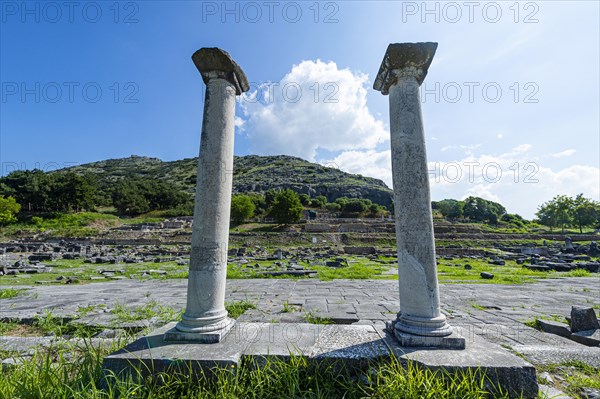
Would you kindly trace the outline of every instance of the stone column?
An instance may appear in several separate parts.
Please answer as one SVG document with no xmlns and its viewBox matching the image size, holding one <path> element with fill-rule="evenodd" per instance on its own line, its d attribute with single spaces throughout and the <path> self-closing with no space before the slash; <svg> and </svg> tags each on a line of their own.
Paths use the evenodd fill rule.
<svg viewBox="0 0 600 399">
<path fill-rule="evenodd" d="M 196 191 L 186 309 L 181 321 L 164 336 L 166 341 L 193 341 L 212 343 L 221 341 L 234 324 L 234 320 L 229 318 L 224 305 L 225 294 L 233 167 L 234 131 L 235 105 L 236 97 L 249 89 L 245 74 L 226 52 L 217 48 L 202 48 L 192 55 L 193 62 L 200 72 L 205 83 L 206 88 Z"/>
<path fill-rule="evenodd" d="M 422 119 L 419 88 L 424 79 L 437 47 L 437 43 L 398 43 L 389 45 L 374 85 L 374 89 L 389 95 L 392 168 L 397 246 L 400 302 L 400 311 L 397 318 L 388 328 L 404 346 L 430 346 L 464 348 L 464 339 L 455 335 L 440 310 L 434 237 L 423 123 Z"/>
</svg>

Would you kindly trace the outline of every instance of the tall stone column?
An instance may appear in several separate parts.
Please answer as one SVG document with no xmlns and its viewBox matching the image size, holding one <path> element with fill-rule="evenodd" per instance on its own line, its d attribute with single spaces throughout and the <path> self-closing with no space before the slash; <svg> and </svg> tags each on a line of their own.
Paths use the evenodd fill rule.
<svg viewBox="0 0 600 399">
<path fill-rule="evenodd" d="M 165 341 L 195 341 L 207 343 L 219 342 L 234 324 L 234 320 L 229 317 L 224 305 L 225 294 L 233 167 L 234 131 L 235 106 L 236 96 L 250 89 L 244 73 L 227 52 L 217 48 L 202 48 L 192 55 L 192 60 L 200 72 L 206 85 L 206 90 L 197 179 L 186 309 L 181 321 L 174 328 L 165 334 Z"/>
<path fill-rule="evenodd" d="M 464 348 L 465 340 L 455 335 L 440 310 L 435 249 L 426 153 L 419 88 L 424 79 L 437 47 L 437 43 L 398 43 L 389 45 L 374 84 L 374 89 L 389 95 L 390 113 L 391 152 L 398 262 L 400 309 L 397 318 L 389 327 L 403 346 L 432 346 Z"/>
</svg>

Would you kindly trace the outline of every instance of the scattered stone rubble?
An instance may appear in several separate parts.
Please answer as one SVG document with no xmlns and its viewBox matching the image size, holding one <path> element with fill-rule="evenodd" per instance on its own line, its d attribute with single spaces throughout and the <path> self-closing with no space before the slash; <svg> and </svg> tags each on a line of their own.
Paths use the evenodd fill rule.
<svg viewBox="0 0 600 399">
<path fill-rule="evenodd" d="M 113 265 L 114 271 L 109 266 L 99 270 L 99 276 L 91 279 L 96 280 L 127 278 L 122 271 L 123 265 L 147 262 L 160 263 L 175 262 L 180 266 L 189 265 L 190 245 L 181 244 L 169 245 L 162 243 L 143 245 L 112 243 L 106 244 L 101 241 L 77 240 L 58 240 L 54 242 L 46 241 L 22 240 L 0 243 L 0 275 L 11 275 L 44 273 L 52 270 L 51 262 L 60 259 L 72 260 L 81 259 L 84 263 L 104 266 Z M 245 245 L 230 248 L 228 252 L 228 263 L 239 265 L 242 270 L 266 275 L 315 276 L 317 272 L 298 263 L 305 262 L 311 265 L 327 266 L 335 268 L 348 266 L 348 256 L 362 256 L 368 259 L 392 266 L 396 264 L 396 251 L 392 248 L 382 249 L 371 246 L 345 246 L 341 247 L 332 245 L 276 249 L 252 245 L 250 238 Z M 566 245 L 560 247 L 506 246 L 492 250 L 464 248 L 437 248 L 438 260 L 464 259 L 469 260 L 486 260 L 491 266 L 504 266 L 511 260 L 531 270 L 564 272 L 581 269 L 594 273 L 600 272 L 600 254 L 596 242 L 584 245 L 574 243 L 567 241 Z M 140 272 L 142 276 L 160 276 L 168 272 L 161 270 L 153 269 Z M 481 279 L 492 279 L 494 274 L 482 272 Z M 78 281 L 66 278 L 59 281 L 66 284 Z M 472 267 L 467 264 L 463 268 L 468 270 Z M 265 261 L 272 262 L 265 266 Z"/>
<path fill-rule="evenodd" d="M 572 306 L 570 317 L 566 317 L 569 324 L 559 322 L 551 320 L 538 319 L 538 324 L 542 331 L 558 335 L 567 338 L 584 345 L 596 347 L 600 345 L 600 325 L 593 307 Z"/>
</svg>

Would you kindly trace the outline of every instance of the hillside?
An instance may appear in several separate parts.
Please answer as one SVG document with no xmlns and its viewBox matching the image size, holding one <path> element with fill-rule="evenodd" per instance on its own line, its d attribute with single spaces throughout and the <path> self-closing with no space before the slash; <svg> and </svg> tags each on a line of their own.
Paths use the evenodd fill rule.
<svg viewBox="0 0 600 399">
<path fill-rule="evenodd" d="M 233 183 L 233 193 L 259 192 L 263 193 L 270 189 L 292 189 L 300 194 L 304 193 L 314 197 L 324 194 L 330 202 L 340 197 L 354 197 L 368 199 L 382 205 L 389 206 L 392 201 L 392 192 L 381 180 L 348 173 L 332 168 L 309 162 L 296 157 L 282 155 L 276 156 L 265 156 L 250 155 L 234 158 Z M 157 158 L 132 156 L 127 158 L 105 160 L 71 167 L 57 172 L 70 171 L 81 173 L 93 173 L 99 180 L 101 186 L 109 187 L 117 181 L 126 177 L 140 177 L 152 179 L 168 180 L 180 186 L 183 190 L 193 192 L 197 173 L 197 158 L 189 158 L 175 161 L 165 162 Z"/>
</svg>

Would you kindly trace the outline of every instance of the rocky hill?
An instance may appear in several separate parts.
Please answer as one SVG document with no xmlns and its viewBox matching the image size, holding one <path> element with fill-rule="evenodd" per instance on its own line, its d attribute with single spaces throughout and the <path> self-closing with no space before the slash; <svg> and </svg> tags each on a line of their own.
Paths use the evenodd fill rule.
<svg viewBox="0 0 600 399">
<path fill-rule="evenodd" d="M 299 193 L 304 193 L 314 197 L 324 194 L 330 202 L 340 197 L 363 198 L 388 207 L 392 201 L 392 191 L 380 180 L 344 172 L 338 169 L 312 163 L 296 157 L 282 155 L 276 156 L 265 156 L 249 155 L 234 158 L 233 183 L 235 193 L 257 192 L 262 193 L 270 189 L 292 189 Z M 108 186 L 123 178 L 134 177 L 167 180 L 180 186 L 183 190 L 193 192 L 195 185 L 198 158 L 189 158 L 175 161 L 165 162 L 157 158 L 132 156 L 127 158 L 105 160 L 71 167 L 63 170 L 81 173 L 89 172 L 97 176 L 101 185 Z"/>
</svg>

